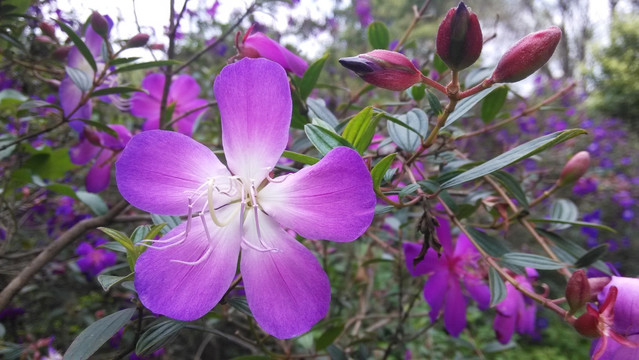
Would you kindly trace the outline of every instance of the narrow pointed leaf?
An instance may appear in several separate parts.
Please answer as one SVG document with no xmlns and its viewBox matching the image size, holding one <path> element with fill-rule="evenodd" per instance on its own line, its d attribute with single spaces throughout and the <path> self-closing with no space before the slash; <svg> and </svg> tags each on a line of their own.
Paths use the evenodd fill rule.
<svg viewBox="0 0 639 360">
<path fill-rule="evenodd" d="M 427 135 L 428 129 L 428 118 L 422 109 L 415 108 L 402 115 L 398 116 L 397 120 L 402 122 L 412 128 L 417 129 L 419 133 L 417 134 L 406 127 L 403 127 L 393 122 L 387 124 L 389 135 L 394 142 L 402 149 L 409 152 L 416 151 L 419 147 L 423 138 Z"/>
<path fill-rule="evenodd" d="M 161 319 L 152 324 L 140 337 L 135 348 L 135 353 L 140 356 L 148 355 L 159 349 L 172 341 L 177 336 L 179 332 L 187 323 L 181 321 L 170 319 Z"/>
<path fill-rule="evenodd" d="M 69 38 L 73 43 L 85 59 L 94 72 L 97 72 L 97 66 L 94 58 L 91 52 L 86 45 L 76 33 L 67 25 L 63 22 L 59 20 L 53 20 L 59 25 L 60 29 L 64 31 L 69 37 Z"/>
<path fill-rule="evenodd" d="M 489 277 L 490 299 L 490 307 L 494 307 L 504 300 L 507 294 L 507 290 L 503 280 L 497 271 L 493 267 L 489 267 Z"/>
<path fill-rule="evenodd" d="M 153 223 L 157 225 L 162 224 L 167 224 L 161 229 L 160 233 L 165 234 L 178 225 L 182 222 L 180 218 L 176 216 L 165 215 L 151 214 L 151 219 Z"/>
<path fill-rule="evenodd" d="M 321 99 L 314 99 L 310 98 L 306 100 L 306 102 L 309 109 L 309 117 L 316 117 L 324 121 L 329 124 L 334 128 L 339 125 L 339 121 L 335 116 L 326 106 L 325 102 Z"/>
<path fill-rule="evenodd" d="M 483 100 L 481 108 L 481 118 L 484 123 L 488 123 L 495 119 L 501 110 L 506 100 L 508 92 L 508 87 L 504 86 L 500 86 L 494 90 Z"/>
<path fill-rule="evenodd" d="M 116 285 L 124 281 L 132 281 L 134 277 L 133 273 L 125 276 L 103 275 L 98 275 L 97 280 L 100 284 L 105 292 L 115 285 Z"/>
<path fill-rule="evenodd" d="M 313 145 L 325 156 L 328 152 L 336 147 L 341 146 L 353 147 L 350 143 L 343 138 L 336 134 L 319 126 L 308 124 L 304 126 L 305 133 Z"/>
<path fill-rule="evenodd" d="M 321 160 L 310 156 L 286 150 L 285 150 L 282 155 L 284 157 L 304 164 L 311 165 L 315 164 Z"/>
<path fill-rule="evenodd" d="M 128 65 L 117 68 L 112 72 L 117 73 L 128 72 L 130 71 L 146 69 L 164 66 L 177 65 L 181 64 L 181 62 L 174 60 L 160 60 L 156 61 L 146 62 Z"/>
<path fill-rule="evenodd" d="M 64 356 L 64 360 L 83 360 L 87 359 L 93 354 L 107 341 L 125 325 L 126 325 L 136 310 L 135 308 L 128 308 L 102 318 L 92 324 L 79 334 L 69 347 Z"/>
<path fill-rule="evenodd" d="M 94 97 L 115 94 L 122 94 L 134 92 L 145 92 L 145 90 L 139 88 L 131 87 L 122 86 L 118 87 L 112 87 L 100 89 L 95 91 L 91 93 L 91 96 Z"/>
<path fill-rule="evenodd" d="M 559 269 L 565 267 L 565 265 L 557 262 L 549 258 L 543 256 L 532 254 L 511 252 L 513 253 L 504 254 L 501 258 L 501 261 L 509 264 L 521 266 L 526 267 L 531 267 L 536 269 L 545 270 L 554 270 Z"/>
<path fill-rule="evenodd" d="M 127 249 L 127 251 L 134 251 L 134 246 L 132 241 L 127 235 L 122 232 L 117 230 L 104 227 L 98 227 L 98 229 L 119 243 Z"/>
<path fill-rule="evenodd" d="M 464 116 L 473 109 L 475 105 L 476 105 L 493 91 L 499 88 L 487 88 L 473 95 L 461 100 L 457 105 L 454 111 L 450 115 L 442 128 L 445 129 Z"/>
<path fill-rule="evenodd" d="M 507 191 L 516 199 L 519 204 L 525 208 L 528 208 L 529 206 L 526 196 L 518 180 L 514 178 L 514 176 L 507 172 L 503 171 L 498 171 L 491 174 L 491 176 L 498 180 L 499 183 L 506 188 Z"/>
<path fill-rule="evenodd" d="M 310 94 L 315 87 L 320 74 L 329 55 L 330 54 L 326 54 L 323 56 L 308 67 L 303 76 L 300 85 L 300 95 L 303 100 L 307 99 Z"/>
<path fill-rule="evenodd" d="M 591 249 L 575 261 L 574 265 L 576 268 L 580 268 L 587 267 L 593 264 L 597 261 L 601 259 L 608 251 L 608 244 L 601 244 Z"/>
<path fill-rule="evenodd" d="M 494 257 L 500 257 L 509 252 L 510 250 L 498 239 L 474 228 L 467 225 L 466 229 L 472 237 L 485 252 Z"/>
<path fill-rule="evenodd" d="M 541 223 L 557 223 L 577 226 L 590 227 L 602 230 L 605 230 L 613 233 L 617 233 L 616 230 L 608 226 L 601 224 L 587 222 L 579 221 L 570 221 L 558 219 L 541 219 L 529 218 L 528 220 L 532 222 Z"/>
<path fill-rule="evenodd" d="M 317 352 L 323 350 L 334 342 L 344 330 L 344 324 L 340 324 L 338 325 L 334 325 L 325 330 L 316 342 L 315 347 Z"/>
<path fill-rule="evenodd" d="M 80 190 L 76 192 L 77 198 L 84 203 L 91 209 L 94 214 L 99 216 L 104 214 L 108 211 L 108 207 L 104 201 L 99 195 Z"/>
<path fill-rule="evenodd" d="M 439 99 L 434 93 L 429 90 L 427 90 L 426 94 L 429 105 L 431 109 L 437 115 L 441 114 L 443 110 L 443 108 Z"/>
<path fill-rule="evenodd" d="M 371 171 L 371 174 L 373 182 L 374 189 L 379 189 L 380 186 L 386 172 L 390 166 L 394 159 L 396 155 L 395 153 L 388 155 L 381 160 L 375 165 Z"/>
</svg>

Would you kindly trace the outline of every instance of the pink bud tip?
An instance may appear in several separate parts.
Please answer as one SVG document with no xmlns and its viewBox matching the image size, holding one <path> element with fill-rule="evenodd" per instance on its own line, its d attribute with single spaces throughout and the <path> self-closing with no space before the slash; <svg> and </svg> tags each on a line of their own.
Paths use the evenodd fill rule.
<svg viewBox="0 0 639 360">
<path fill-rule="evenodd" d="M 436 44 L 437 53 L 442 60 L 453 70 L 461 70 L 473 64 L 480 56 L 483 45 L 483 37 L 480 25 L 477 16 L 467 8 L 463 2 L 460 2 L 458 6 L 450 9 L 438 29 Z"/>
<path fill-rule="evenodd" d="M 561 186 L 572 183 L 576 181 L 584 175 L 587 171 L 589 167 L 590 163 L 590 154 L 586 151 L 581 151 L 574 155 L 566 164 L 562 170 L 558 181 L 558 185 Z"/>
<path fill-rule="evenodd" d="M 558 27 L 554 26 L 544 30 L 530 34 L 521 39 L 506 52 L 500 60 L 491 78 L 496 83 L 506 83 L 519 81 L 529 76 L 543 66 L 550 58 L 554 52 L 561 38 L 562 32 Z"/>
<path fill-rule="evenodd" d="M 421 73 L 409 59 L 401 53 L 385 50 L 375 50 L 368 53 L 359 55 L 354 57 L 349 57 L 338 59 L 341 65 L 354 72 L 365 81 L 381 88 L 398 91 L 404 90 L 421 81 Z"/>
<path fill-rule="evenodd" d="M 59 61 L 64 61 L 69 53 L 72 47 L 73 46 L 62 46 L 53 51 L 52 56 L 55 59 Z"/>
</svg>

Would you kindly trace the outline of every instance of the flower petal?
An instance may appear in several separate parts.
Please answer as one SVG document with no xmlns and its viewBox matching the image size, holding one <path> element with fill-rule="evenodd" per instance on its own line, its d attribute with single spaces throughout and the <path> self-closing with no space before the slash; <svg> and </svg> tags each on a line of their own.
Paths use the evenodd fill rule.
<svg viewBox="0 0 639 360">
<path fill-rule="evenodd" d="M 99 147 L 92 144 L 88 139 L 84 138 L 83 140 L 69 149 L 69 156 L 72 163 L 78 165 L 83 165 L 90 161 L 94 156 L 96 156 L 100 149 Z"/>
<path fill-rule="evenodd" d="M 307 331 L 327 314 L 330 301 L 330 284 L 326 274 L 313 254 L 305 247 L 286 232 L 270 217 L 261 213 L 258 217 L 263 244 L 278 251 L 260 251 L 249 248 L 242 248 L 241 268 L 248 304 L 259 325 L 268 333 L 278 338 L 291 338 Z M 255 229 L 253 216 L 247 216 L 247 239 L 259 245 Z"/>
<path fill-rule="evenodd" d="M 449 275 L 448 270 L 444 268 L 430 276 L 425 284 L 423 293 L 426 301 L 430 305 L 431 309 L 429 313 L 432 322 L 436 321 L 447 295 L 447 286 Z"/>
<path fill-rule="evenodd" d="M 196 80 L 191 76 L 186 74 L 182 74 L 173 78 L 171 84 L 169 94 L 169 103 L 174 101 L 183 102 L 187 102 L 193 99 L 197 98 L 200 92 L 200 87 Z"/>
<path fill-rule="evenodd" d="M 348 147 L 337 147 L 329 152 L 321 161 L 316 164 L 289 175 L 281 182 L 272 182 L 259 192 L 259 201 L 265 211 L 272 216 L 283 226 L 291 229 L 308 238 L 338 241 L 352 241 L 365 232 L 373 218 L 376 199 L 372 186 L 371 176 L 358 153 Z"/>
<path fill-rule="evenodd" d="M 188 198 L 192 192 L 206 182 L 207 178 L 218 176 L 229 176 L 228 171 L 212 152 L 203 145 L 182 134 L 169 131 L 152 130 L 138 134 L 132 138 L 122 153 L 120 158 L 116 163 L 116 178 L 119 189 L 123 197 L 133 205 L 143 210 L 158 214 L 171 215 L 183 215 L 188 213 Z M 194 209 L 201 207 L 206 197 L 194 204 Z"/>
<path fill-rule="evenodd" d="M 195 99 L 186 103 L 178 103 L 173 117 L 174 119 L 183 116 L 185 113 L 190 112 L 190 114 L 177 121 L 173 126 L 174 129 L 179 132 L 188 136 L 192 136 L 194 129 L 195 122 L 200 115 L 207 109 L 201 107 L 205 106 L 208 102 L 204 99 Z M 196 111 L 192 111 L 198 108 L 203 108 Z"/>
<path fill-rule="evenodd" d="M 132 115 L 145 118 L 159 118 L 160 114 L 160 101 L 153 97 L 149 95 L 142 92 L 136 92 L 131 96 L 130 103 L 130 110 Z"/>
<path fill-rule="evenodd" d="M 90 100 L 85 104 L 79 108 L 72 114 L 70 113 L 75 110 L 81 100 L 83 93 L 73 82 L 70 77 L 66 76 L 62 81 L 59 88 L 59 94 L 60 104 L 63 110 L 64 114 L 72 119 L 91 119 L 92 109 L 91 102 Z M 72 121 L 70 124 L 72 128 L 78 132 L 81 132 L 84 125 L 84 123 L 77 121 Z"/>
<path fill-rule="evenodd" d="M 163 92 L 165 80 L 165 74 L 161 73 L 151 73 L 144 78 L 141 83 L 141 87 L 146 90 L 147 90 L 149 95 L 154 98 L 159 102 L 163 96 Z"/>
<path fill-rule="evenodd" d="M 507 344 L 510 340 L 514 332 L 516 318 L 514 315 L 510 316 L 502 315 L 501 313 L 497 313 L 494 320 L 493 324 L 493 328 L 497 339 L 501 344 Z"/>
<path fill-rule="evenodd" d="M 104 149 L 100 154 L 86 176 L 85 182 L 86 188 L 88 192 L 97 193 L 102 191 L 107 188 L 110 182 L 113 152 Z"/>
<path fill-rule="evenodd" d="M 480 280 L 470 277 L 463 277 L 464 284 L 466 289 L 472 298 L 478 303 L 478 307 L 482 310 L 488 309 L 490 302 L 490 290 L 489 286 L 484 283 Z"/>
<path fill-rule="evenodd" d="M 600 303 L 604 302 L 612 286 L 617 287 L 618 291 L 617 298 L 614 304 L 614 323 L 612 327 L 615 331 L 624 336 L 639 333 L 639 278 L 633 278 L 613 276 L 610 282 L 604 288 L 602 292 L 598 295 Z"/>
<path fill-rule="evenodd" d="M 286 72 L 277 64 L 264 59 L 250 59 L 246 58 L 225 67 L 215 81 L 214 90 L 222 121 L 222 131 L 223 147 L 229 168 L 233 174 L 254 180 L 257 185 L 262 181 L 277 162 L 286 146 L 289 138 L 289 129 L 292 111 L 292 102 Z"/>
<path fill-rule="evenodd" d="M 438 220 L 439 225 L 436 229 L 436 232 L 444 253 L 450 257 L 452 256 L 454 252 L 452 242 L 452 238 L 450 222 L 444 217 L 436 216 L 437 222 Z"/>
<path fill-rule="evenodd" d="M 458 281 L 453 279 L 449 279 L 444 312 L 444 324 L 447 331 L 454 337 L 458 337 L 465 327 L 466 325 L 466 300 L 461 291 L 461 287 Z"/>
<path fill-rule="evenodd" d="M 200 318 L 213 308 L 226 292 L 236 273 L 240 239 L 238 219 L 235 224 L 220 228 L 214 225 L 209 217 L 205 216 L 207 227 L 211 235 L 212 244 L 207 239 L 204 227 L 200 218 L 193 218 L 187 239 L 182 243 L 163 250 L 149 248 L 138 258 L 135 268 L 135 287 L 143 304 L 152 311 L 175 319 L 188 321 Z M 165 235 L 160 241 L 177 235 L 185 231 L 187 223 L 185 221 Z M 195 262 L 207 252 L 209 245 L 213 247 L 205 260 L 195 266 L 176 262 L 172 260 Z M 166 244 L 159 244 L 155 246 L 170 246 Z"/>
<path fill-rule="evenodd" d="M 302 77 L 308 66 L 305 61 L 280 44 L 264 35 L 263 33 L 257 32 L 247 37 L 244 43 L 244 46 L 255 49 L 261 57 L 264 57 L 278 63 L 287 70 L 291 71 L 297 75 Z"/>
<path fill-rule="evenodd" d="M 428 249 L 424 259 L 415 266 L 413 266 L 413 261 L 421 251 L 422 245 L 420 244 L 409 242 L 404 242 L 402 245 L 404 251 L 406 266 L 409 272 L 413 276 L 417 276 L 426 274 L 435 270 L 441 262 L 434 250 Z"/>
</svg>

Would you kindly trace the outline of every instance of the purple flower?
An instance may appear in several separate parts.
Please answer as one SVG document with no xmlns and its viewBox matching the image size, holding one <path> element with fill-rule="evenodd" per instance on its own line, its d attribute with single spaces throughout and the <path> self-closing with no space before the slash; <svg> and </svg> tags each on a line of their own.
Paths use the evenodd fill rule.
<svg viewBox="0 0 639 360">
<path fill-rule="evenodd" d="M 236 274 L 238 256 L 241 250 L 240 268 L 249 306 L 258 324 L 267 332 L 279 338 L 290 338 L 307 331 L 328 312 L 330 298 L 330 286 L 327 275 L 311 252 L 284 229 L 291 229 L 303 237 L 343 242 L 355 240 L 367 229 L 373 219 L 375 200 L 371 177 L 361 157 L 354 150 L 344 147 L 335 148 L 316 164 L 272 180 L 270 173 L 288 143 L 292 105 L 287 74 L 278 64 L 264 59 L 244 59 L 225 67 L 215 80 L 214 89 L 222 121 L 222 141 L 228 168 L 206 147 L 179 133 L 164 131 L 149 131 L 138 134 L 130 141 L 116 165 L 116 177 L 119 189 L 124 198 L 140 209 L 158 214 L 187 215 L 187 220 L 153 243 L 139 258 L 135 267 L 135 285 L 142 303 L 153 312 L 181 320 L 194 320 L 206 314 L 221 300 Z"/>
<path fill-rule="evenodd" d="M 174 106 L 172 117 L 173 119 L 182 118 L 173 124 L 173 128 L 179 132 L 188 136 L 192 136 L 193 129 L 198 116 L 205 111 L 206 100 L 198 98 L 200 91 L 200 87 L 195 80 L 189 75 L 184 74 L 176 77 L 172 80 L 167 99 L 167 104 Z M 131 98 L 131 113 L 136 116 L 142 117 L 147 119 L 142 127 L 145 130 L 159 129 L 160 118 L 161 102 L 165 80 L 164 74 L 158 73 L 153 73 L 146 76 L 142 81 L 141 85 L 143 89 L 147 90 L 148 94 L 141 92 L 136 92 Z M 195 111 L 198 107 L 203 109 Z"/>
<path fill-rule="evenodd" d="M 359 19 L 361 26 L 364 27 L 368 26 L 372 21 L 373 23 L 373 18 L 371 14 L 371 8 L 369 0 L 355 0 L 354 8 L 357 15 Z"/>
<path fill-rule="evenodd" d="M 452 336 L 457 337 L 466 326 L 466 314 L 467 298 L 463 291 L 461 283 L 463 283 L 466 291 L 478 304 L 480 309 L 484 310 L 488 308 L 490 299 L 489 287 L 483 282 L 484 272 L 478 264 L 480 254 L 464 234 L 458 236 L 455 248 L 453 248 L 449 222 L 443 218 L 438 218 L 440 226 L 436 230 L 443 249 L 443 254 L 439 258 L 435 250 L 429 249 L 423 261 L 414 267 L 413 262 L 421 248 L 421 244 L 404 242 L 403 246 L 407 267 L 411 276 L 430 275 L 424 287 L 424 297 L 431 307 L 430 316 L 432 322 L 436 321 L 443 306 L 445 328 Z"/>
<path fill-rule="evenodd" d="M 97 247 L 107 241 L 101 238 L 96 240 L 93 246 L 87 242 L 81 242 L 79 246 L 76 248 L 75 253 L 80 256 L 76 262 L 81 271 L 89 276 L 95 276 L 106 268 L 115 264 L 117 255 L 114 252 Z"/>
<path fill-rule="evenodd" d="M 285 70 L 292 72 L 301 77 L 303 76 L 308 66 L 307 62 L 293 53 L 285 47 L 260 32 L 251 33 L 254 27 L 253 26 L 246 31 L 240 43 L 239 32 L 235 40 L 235 45 L 239 53 L 239 57 L 257 58 L 262 57 L 276 62 L 282 66 Z"/>
<path fill-rule="evenodd" d="M 113 124 L 108 126 L 115 131 L 119 136 L 116 138 L 106 133 L 100 133 L 86 136 L 77 144 L 69 149 L 70 160 L 77 165 L 83 165 L 94 159 L 94 162 L 85 179 L 85 183 L 87 191 L 96 193 L 102 191 L 107 188 L 110 182 L 112 165 L 131 138 L 131 134 L 125 126 L 117 124 Z M 86 128 L 85 134 L 89 133 Z"/>
<path fill-rule="evenodd" d="M 536 306 L 532 299 L 525 296 L 510 283 L 507 281 L 506 286 L 507 291 L 506 298 L 496 306 L 497 313 L 493 325 L 498 341 L 503 344 L 507 344 L 510 340 L 514 331 L 516 331 L 521 334 L 528 334 L 532 336 L 536 335 L 535 319 L 536 317 Z M 537 279 L 538 275 L 537 270 L 530 268 L 526 268 L 526 276 L 522 275 L 514 275 L 514 277 L 522 286 L 528 290 L 533 291 L 532 283 Z"/>
<path fill-rule="evenodd" d="M 583 178 L 582 176 L 576 183 L 573 188 L 573 193 L 581 196 L 597 191 L 598 182 L 596 178 L 592 177 Z"/>
<path fill-rule="evenodd" d="M 215 18 L 216 13 L 219 6 L 220 5 L 218 0 L 216 0 L 212 6 L 205 11 L 210 15 L 211 19 Z"/>
</svg>

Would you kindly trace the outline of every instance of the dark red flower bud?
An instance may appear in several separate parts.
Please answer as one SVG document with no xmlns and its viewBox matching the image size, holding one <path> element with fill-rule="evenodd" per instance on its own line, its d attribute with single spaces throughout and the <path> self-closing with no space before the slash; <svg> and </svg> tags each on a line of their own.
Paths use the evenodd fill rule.
<svg viewBox="0 0 639 360">
<path fill-rule="evenodd" d="M 570 309 L 570 314 L 573 314 L 582 308 L 591 299 L 591 291 L 588 279 L 584 270 L 581 269 L 574 272 L 567 283 L 565 294 L 566 299 Z"/>
<path fill-rule="evenodd" d="M 42 33 L 52 39 L 56 39 L 55 30 L 55 28 L 51 25 L 45 22 L 40 22 L 39 25 L 40 30 L 41 28 Z"/>
<path fill-rule="evenodd" d="M 562 171 L 558 180 L 558 186 L 562 186 L 568 184 L 570 184 L 576 181 L 584 175 L 587 171 L 589 167 L 590 163 L 590 154 L 586 151 L 581 151 L 576 154 L 567 162 Z"/>
<path fill-rule="evenodd" d="M 55 59 L 59 61 L 64 61 L 69 53 L 72 47 L 73 46 L 61 46 L 54 50 L 51 56 Z"/>
<path fill-rule="evenodd" d="M 108 34 L 109 30 L 109 26 L 107 21 L 105 17 L 100 14 L 96 11 L 93 11 L 92 16 L 91 14 L 90 20 L 91 26 L 95 32 L 104 38 L 106 38 Z"/>
<path fill-rule="evenodd" d="M 365 81 L 381 88 L 398 91 L 404 90 L 421 81 L 421 73 L 409 59 L 401 53 L 385 50 L 375 50 L 368 53 L 352 57 L 338 59 L 341 65 L 354 72 Z"/>
<path fill-rule="evenodd" d="M 130 48 L 141 47 L 146 45 L 149 39 L 149 34 L 139 33 L 128 40 L 125 46 L 126 48 Z"/>
<path fill-rule="evenodd" d="M 461 70 L 473 64 L 480 56 L 483 44 L 483 37 L 480 25 L 476 15 L 467 8 L 463 2 L 460 2 L 457 8 L 451 8 L 440 25 L 438 30 L 436 43 L 437 53 L 442 60 L 453 70 Z"/>
<path fill-rule="evenodd" d="M 576 330 L 582 335 L 591 338 L 597 338 L 601 336 L 601 333 L 598 326 L 599 324 L 599 315 L 597 311 L 589 304 L 586 312 L 577 318 L 573 325 Z"/>
<path fill-rule="evenodd" d="M 530 34 L 521 39 L 506 52 L 500 60 L 491 78 L 495 83 L 512 82 L 517 82 L 527 77 L 543 66 L 550 58 L 554 52 L 561 38 L 562 32 L 558 27 L 552 26 L 550 28 Z"/>
</svg>

